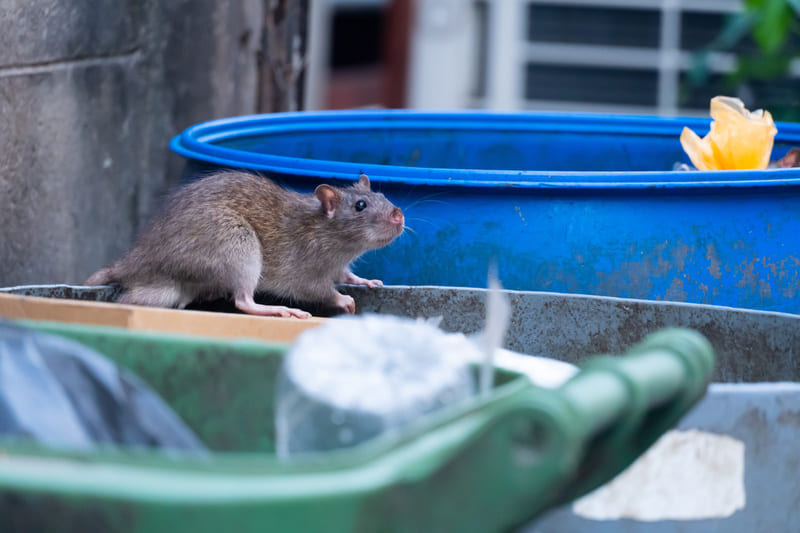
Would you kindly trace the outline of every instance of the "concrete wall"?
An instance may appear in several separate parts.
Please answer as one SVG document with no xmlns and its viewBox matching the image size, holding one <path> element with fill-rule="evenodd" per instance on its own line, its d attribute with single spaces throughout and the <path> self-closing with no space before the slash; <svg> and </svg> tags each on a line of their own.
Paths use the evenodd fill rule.
<svg viewBox="0 0 800 533">
<path fill-rule="evenodd" d="M 166 148 L 170 138 L 190 124 L 214 118 L 256 112 L 258 89 L 258 54 L 263 16 L 262 0 L 98 0 L 90 2 L 65 2 L 61 0 L 3 0 L 0 4 L 0 286 L 32 283 L 77 282 L 123 253 L 170 186 L 176 182 L 183 162 Z"/>
</svg>

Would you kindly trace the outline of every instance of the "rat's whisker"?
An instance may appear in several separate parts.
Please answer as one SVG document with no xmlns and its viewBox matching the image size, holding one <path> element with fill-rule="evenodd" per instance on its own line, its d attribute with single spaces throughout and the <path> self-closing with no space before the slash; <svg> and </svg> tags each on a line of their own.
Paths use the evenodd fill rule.
<svg viewBox="0 0 800 533">
<path fill-rule="evenodd" d="M 406 220 L 410 220 L 422 222 L 429 224 L 434 227 L 434 228 L 439 229 L 441 228 L 441 224 L 434 223 L 434 222 L 428 219 L 416 217 L 407 217 Z"/>
<path fill-rule="evenodd" d="M 437 203 L 448 204 L 450 203 L 438 200 L 433 199 L 439 196 L 441 196 L 445 193 L 434 193 L 422 197 L 405 206 L 404 210 L 410 209 L 414 207 L 423 203 Z"/>
<path fill-rule="evenodd" d="M 404 225 L 404 231 L 406 231 L 410 232 L 415 235 L 417 234 L 416 230 L 410 226 L 406 225 Z"/>
</svg>

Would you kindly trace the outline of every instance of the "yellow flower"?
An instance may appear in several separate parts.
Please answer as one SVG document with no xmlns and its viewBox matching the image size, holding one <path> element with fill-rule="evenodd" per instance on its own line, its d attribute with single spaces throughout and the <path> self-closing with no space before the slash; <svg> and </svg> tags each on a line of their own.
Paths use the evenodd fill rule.
<svg viewBox="0 0 800 533">
<path fill-rule="evenodd" d="M 775 136 L 777 131 L 770 113 L 764 110 L 749 112 L 739 98 L 717 96 L 711 100 L 710 114 L 713 119 L 709 133 L 702 139 L 688 128 L 684 128 L 680 137 L 681 144 L 695 166 L 700 170 L 727 170 L 764 169 L 768 166 Z"/>
</svg>

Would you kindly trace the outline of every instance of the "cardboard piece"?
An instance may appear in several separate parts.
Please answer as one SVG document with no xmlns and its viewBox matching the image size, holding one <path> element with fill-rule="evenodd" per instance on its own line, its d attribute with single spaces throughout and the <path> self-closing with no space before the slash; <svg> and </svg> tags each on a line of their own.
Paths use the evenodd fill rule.
<svg viewBox="0 0 800 533">
<path fill-rule="evenodd" d="M 26 319 L 121 327 L 131 329 L 234 338 L 244 337 L 279 342 L 293 342 L 298 335 L 306 330 L 323 324 L 327 319 L 314 317 L 307 319 L 264 317 L 227 313 L 166 309 L 102 302 L 36 297 L 0 293 L 0 316 L 9 319 Z"/>
</svg>

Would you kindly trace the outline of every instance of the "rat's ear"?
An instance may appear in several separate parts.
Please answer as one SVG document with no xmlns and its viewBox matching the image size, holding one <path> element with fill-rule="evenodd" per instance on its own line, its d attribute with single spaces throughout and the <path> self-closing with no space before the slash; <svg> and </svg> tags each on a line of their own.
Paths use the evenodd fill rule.
<svg viewBox="0 0 800 533">
<path fill-rule="evenodd" d="M 370 183 L 369 179 L 367 175 L 362 173 L 360 176 L 359 180 L 356 185 L 357 188 L 365 189 L 366 190 L 370 190 Z"/>
<path fill-rule="evenodd" d="M 328 218 L 332 218 L 340 202 L 340 195 L 339 191 L 327 184 L 321 184 L 316 188 L 315 193 L 321 204 L 323 210 Z"/>
</svg>

